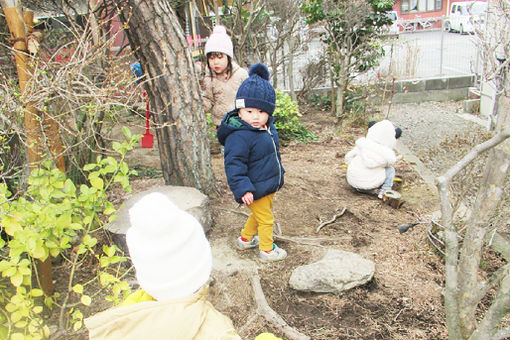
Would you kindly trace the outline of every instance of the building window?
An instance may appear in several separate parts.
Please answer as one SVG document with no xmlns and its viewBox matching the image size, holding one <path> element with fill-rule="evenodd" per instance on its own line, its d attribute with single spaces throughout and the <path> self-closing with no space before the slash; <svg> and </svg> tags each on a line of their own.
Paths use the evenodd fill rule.
<svg viewBox="0 0 510 340">
<path fill-rule="evenodd" d="M 404 13 L 415 12 L 419 12 L 438 11 L 442 9 L 443 0 L 402 0 L 401 7 L 401 12 Z"/>
</svg>

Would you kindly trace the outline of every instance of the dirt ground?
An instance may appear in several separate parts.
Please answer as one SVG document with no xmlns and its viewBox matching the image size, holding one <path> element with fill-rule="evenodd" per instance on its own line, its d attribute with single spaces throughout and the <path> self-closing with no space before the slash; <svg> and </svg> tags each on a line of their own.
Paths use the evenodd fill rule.
<svg viewBox="0 0 510 340">
<path fill-rule="evenodd" d="M 400 234 L 397 229 L 400 224 L 429 220 L 432 212 L 439 209 L 436 196 L 405 160 L 396 164 L 396 173 L 404 180 L 400 191 L 406 203 L 396 210 L 375 197 L 355 192 L 345 181 L 346 170 L 343 166 L 343 156 L 353 147 L 355 140 L 367 132 L 361 128 L 334 128 L 334 118 L 324 112 L 302 109 L 304 124 L 316 133 L 318 139 L 308 144 L 295 142 L 285 143 L 281 146 L 282 161 L 286 171 L 284 186 L 277 195 L 274 204 L 276 223 L 281 229 L 283 236 L 292 240 L 277 240 L 278 245 L 288 251 L 288 258 L 281 262 L 269 264 L 259 264 L 257 250 L 243 252 L 235 251 L 233 245 L 246 219 L 247 208 L 237 206 L 227 186 L 221 154 L 211 155 L 214 172 L 223 194 L 211 200 L 215 224 L 208 236 L 211 243 L 223 243 L 239 260 L 256 266 L 267 302 L 290 326 L 316 340 L 325 339 L 446 339 L 445 317 L 442 305 L 441 291 L 444 281 L 442 260 L 439 253 L 427 240 L 427 224 L 418 225 L 406 233 Z M 369 283 L 340 295 L 328 294 L 301 293 L 290 288 L 288 282 L 292 272 L 296 267 L 318 261 L 330 247 L 352 252 L 375 262 L 375 276 Z M 214 272 L 210 298 L 215 307 L 230 317 L 243 339 L 252 339 L 258 334 L 267 331 L 283 337 L 281 331 L 256 314 L 249 270 L 234 270 L 230 272 Z M 143 190 L 151 183 L 161 184 L 161 179 L 148 180 L 133 180 L 134 191 Z M 346 213 L 316 233 L 317 226 L 329 220 L 345 208 Z"/>
</svg>

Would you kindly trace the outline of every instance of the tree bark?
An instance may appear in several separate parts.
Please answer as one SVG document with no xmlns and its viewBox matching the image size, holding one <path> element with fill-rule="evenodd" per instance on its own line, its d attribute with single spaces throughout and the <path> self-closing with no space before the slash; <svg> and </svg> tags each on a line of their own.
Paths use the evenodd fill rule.
<svg viewBox="0 0 510 340">
<path fill-rule="evenodd" d="M 130 44 L 147 77 L 145 87 L 150 99 L 164 178 L 166 184 L 189 186 L 196 188 L 207 194 L 217 193 L 216 182 L 212 171 L 205 115 L 202 109 L 199 84 L 190 51 L 182 29 L 175 14 L 168 1 L 143 0 L 127 0 L 120 7 L 120 18 L 128 29 L 127 34 Z"/>
<path fill-rule="evenodd" d="M 472 333 L 476 327 L 476 319 L 475 314 L 478 304 L 485 295 L 478 274 L 484 243 L 485 237 L 489 229 L 489 222 L 496 212 L 504 191 L 504 187 L 510 165 L 510 154 L 499 148 L 492 149 L 486 165 L 483 182 L 477 196 L 476 202 L 469 221 L 468 221 L 460 256 L 459 267 L 459 310 L 462 334 L 464 338 L 468 338 Z"/>
<path fill-rule="evenodd" d="M 475 286 L 479 288 L 475 283 L 470 284 L 461 281 L 470 279 L 471 275 L 477 276 L 478 268 L 472 267 L 473 263 L 468 266 L 465 262 L 463 266 L 472 268 L 464 270 L 476 270 L 471 274 L 463 273 L 458 259 L 459 255 L 458 235 L 453 222 L 453 213 L 449 189 L 449 185 L 453 177 L 457 174 L 478 156 L 482 153 L 498 146 L 510 137 L 510 129 L 506 128 L 488 141 L 478 145 L 467 154 L 456 164 L 447 171 L 444 175 L 437 178 L 437 184 L 441 202 L 442 224 L 445 229 L 446 256 L 445 261 L 446 278 L 445 301 L 446 319 L 450 340 L 468 338 L 469 328 L 472 332 L 473 327 L 468 319 L 471 311 L 467 305 L 469 298 L 472 303 L 474 296 L 480 294 L 472 290 Z M 477 197 L 475 208 L 472 214 L 471 223 L 468 228 L 474 225 L 478 227 L 480 220 L 475 214 L 487 211 L 497 205 L 492 199 L 496 199 L 501 188 L 500 178 L 504 179 L 503 172 L 508 173 L 508 156 L 504 156 L 501 161 L 488 162 L 484 183 Z M 463 258 L 470 252 L 466 248 L 475 246 L 464 244 L 472 241 L 476 234 L 480 232 L 476 228 L 471 231 L 467 231 L 463 246 Z M 463 261 L 480 261 L 475 259 L 460 258 Z M 507 164 L 506 168 L 500 165 Z M 474 249 L 470 253 L 475 254 Z M 487 189 L 484 194 L 483 188 Z M 489 171 L 493 166 L 494 170 Z M 488 217 L 485 215 L 480 218 Z"/>
</svg>

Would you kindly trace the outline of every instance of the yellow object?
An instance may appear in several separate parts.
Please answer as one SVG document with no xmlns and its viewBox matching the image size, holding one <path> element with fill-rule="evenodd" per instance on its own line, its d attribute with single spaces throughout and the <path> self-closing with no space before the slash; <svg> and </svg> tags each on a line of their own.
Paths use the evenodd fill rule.
<svg viewBox="0 0 510 340">
<path fill-rule="evenodd" d="M 125 300 L 119 305 L 124 306 L 128 306 L 137 303 L 147 301 L 154 301 L 155 299 L 150 295 L 142 289 L 139 289 L 127 296 Z"/>
<path fill-rule="evenodd" d="M 347 164 L 343 164 L 341 165 L 345 168 L 348 168 L 348 165 Z"/>
<path fill-rule="evenodd" d="M 269 333 L 265 332 L 267 333 L 262 333 L 257 336 L 254 340 L 282 340 L 282 338 L 279 338 L 273 335 L 272 333 Z"/>
<path fill-rule="evenodd" d="M 395 177 L 394 180 L 394 182 L 402 182 L 402 179 L 397 177 Z"/>
<path fill-rule="evenodd" d="M 251 213 L 247 220 L 243 229 L 241 232 L 241 236 L 246 239 L 251 240 L 254 235 L 258 233 L 260 244 L 259 249 L 265 251 L 271 251 L 273 248 L 273 230 L 274 216 L 272 212 L 274 193 L 272 193 L 254 201 L 253 203 L 247 206 L 251 211 Z"/>
</svg>

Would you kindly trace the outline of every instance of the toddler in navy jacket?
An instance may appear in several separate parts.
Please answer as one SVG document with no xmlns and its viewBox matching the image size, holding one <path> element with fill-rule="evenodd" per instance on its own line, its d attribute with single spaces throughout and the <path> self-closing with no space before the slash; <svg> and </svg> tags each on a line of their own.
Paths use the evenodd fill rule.
<svg viewBox="0 0 510 340">
<path fill-rule="evenodd" d="M 236 201 L 247 205 L 251 213 L 237 241 L 237 249 L 244 250 L 254 248 L 258 245 L 260 250 L 259 257 L 262 262 L 283 260 L 287 255 L 286 251 L 276 246 L 273 242 L 273 229 L 274 217 L 272 211 L 273 199 L 275 194 L 284 184 L 284 169 L 282 165 L 279 149 L 279 140 L 272 115 L 274 111 L 276 98 L 274 89 L 269 81 L 269 72 L 266 66 L 259 63 L 252 66 L 249 71 L 249 76 L 240 86 L 236 95 L 235 109 L 227 113 L 223 119 L 217 133 L 218 140 L 224 147 L 224 164 L 228 183 Z"/>
</svg>

